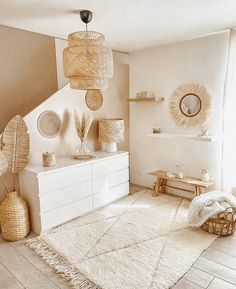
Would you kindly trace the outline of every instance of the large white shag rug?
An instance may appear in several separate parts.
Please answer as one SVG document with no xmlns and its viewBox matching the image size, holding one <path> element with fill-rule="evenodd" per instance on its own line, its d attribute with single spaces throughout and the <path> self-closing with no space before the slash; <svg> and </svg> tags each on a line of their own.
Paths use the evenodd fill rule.
<svg viewBox="0 0 236 289">
<path fill-rule="evenodd" d="M 202 252 L 214 241 L 216 237 L 200 230 L 188 228 L 187 217 L 189 202 L 181 198 L 163 195 L 153 198 L 151 190 L 144 190 L 127 197 L 102 209 L 68 223 L 27 242 L 29 246 L 37 252 L 45 261 L 59 273 L 70 281 L 73 288 L 88 289 L 100 288 L 105 289 L 167 289 L 173 286 L 190 268 Z"/>
</svg>

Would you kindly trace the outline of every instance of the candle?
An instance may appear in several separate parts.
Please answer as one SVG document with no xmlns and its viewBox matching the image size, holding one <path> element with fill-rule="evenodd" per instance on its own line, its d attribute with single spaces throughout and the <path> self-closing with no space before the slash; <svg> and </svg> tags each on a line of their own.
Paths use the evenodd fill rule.
<svg viewBox="0 0 236 289">
<path fill-rule="evenodd" d="M 56 164 L 56 158 L 55 153 L 51 153 L 47 152 L 42 154 L 43 160 L 43 165 L 44 167 L 48 167 L 55 166 Z"/>
</svg>

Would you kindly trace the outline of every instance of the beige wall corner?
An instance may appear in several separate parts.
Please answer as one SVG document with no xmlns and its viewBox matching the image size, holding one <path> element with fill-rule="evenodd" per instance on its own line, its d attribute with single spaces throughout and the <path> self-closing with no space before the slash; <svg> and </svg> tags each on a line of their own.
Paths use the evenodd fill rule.
<svg viewBox="0 0 236 289">
<path fill-rule="evenodd" d="M 7 27 L 0 26 L 0 37 L 1 41 L 0 50 L 0 69 L 1 73 L 0 82 L 0 132 L 2 131 L 6 124 L 14 115 L 19 114 L 23 116 L 33 109 L 57 90 L 57 78 L 55 56 L 55 49 L 54 38 Z"/>
</svg>

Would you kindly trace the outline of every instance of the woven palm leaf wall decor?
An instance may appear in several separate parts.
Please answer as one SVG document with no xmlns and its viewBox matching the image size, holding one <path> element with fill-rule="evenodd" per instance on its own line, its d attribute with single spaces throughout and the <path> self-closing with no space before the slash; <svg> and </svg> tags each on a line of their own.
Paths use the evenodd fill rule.
<svg viewBox="0 0 236 289">
<path fill-rule="evenodd" d="M 4 153 L 0 150 L 0 176 L 1 176 L 7 172 L 8 168 L 8 161 Z"/>
<path fill-rule="evenodd" d="M 5 128 L 2 137 L 2 147 L 0 151 L 0 178 L 7 192 L 9 191 L 4 183 L 3 176 L 6 172 L 12 173 L 13 181 L 12 189 L 14 192 L 15 188 L 15 181 L 16 175 L 19 171 L 23 170 L 28 163 L 29 147 L 29 136 L 27 127 L 24 121 L 20 115 L 18 115 L 11 119 Z"/>
<path fill-rule="evenodd" d="M 29 136 L 27 127 L 23 119 L 19 114 L 12 119 L 10 121 L 7 125 L 4 130 L 3 137 L 3 143 L 4 145 L 2 149 L 8 161 L 8 171 L 14 174 L 18 173 L 19 171 L 23 170 L 28 163 L 29 147 Z"/>
</svg>

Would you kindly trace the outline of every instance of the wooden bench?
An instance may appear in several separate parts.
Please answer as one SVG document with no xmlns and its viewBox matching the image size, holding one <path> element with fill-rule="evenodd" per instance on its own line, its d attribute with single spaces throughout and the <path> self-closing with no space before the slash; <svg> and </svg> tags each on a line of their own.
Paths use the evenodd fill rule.
<svg viewBox="0 0 236 289">
<path fill-rule="evenodd" d="M 179 190 L 193 193 L 197 196 L 198 196 L 206 191 L 206 189 L 214 184 L 214 182 L 212 181 L 205 182 L 200 180 L 201 179 L 187 177 L 182 179 L 176 178 L 175 177 L 171 178 L 167 177 L 167 172 L 162 170 L 158 170 L 153 172 L 148 173 L 148 174 L 156 177 L 156 180 L 154 184 L 154 189 L 153 196 L 158 196 L 160 192 L 165 192 L 166 187 L 175 189 Z M 169 182 L 174 182 L 178 184 L 178 183 L 187 184 L 193 187 L 193 189 L 192 190 L 184 188 L 179 187 L 176 185 L 170 185 Z M 168 180 L 168 185 L 167 183 Z"/>
</svg>

